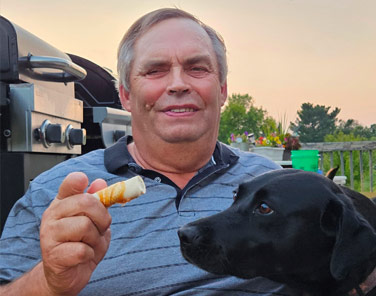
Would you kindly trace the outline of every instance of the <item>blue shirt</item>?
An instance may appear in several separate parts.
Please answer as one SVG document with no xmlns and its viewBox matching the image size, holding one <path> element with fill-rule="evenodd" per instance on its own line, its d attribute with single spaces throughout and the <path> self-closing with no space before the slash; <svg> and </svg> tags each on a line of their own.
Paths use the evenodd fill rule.
<svg viewBox="0 0 376 296">
<path fill-rule="evenodd" d="M 234 190 L 243 182 L 267 171 L 280 168 L 274 162 L 252 153 L 241 152 L 218 142 L 212 158 L 190 181 L 183 189 L 179 188 L 168 178 L 154 171 L 142 169 L 132 158 L 127 149 L 127 142 L 132 141 L 131 136 L 120 140 L 113 146 L 104 150 L 97 150 L 76 158 L 69 159 L 37 177 L 31 184 L 25 195 L 15 204 L 7 220 L 0 242 L 0 281 L 4 283 L 14 280 L 29 270 L 42 259 L 39 243 L 39 231 L 42 214 L 54 198 L 61 183 L 68 173 L 75 171 L 84 172 L 89 178 L 90 182 L 101 177 L 110 184 L 132 177 L 138 174 L 142 176 L 148 189 L 146 193 L 125 206 L 115 205 L 108 209 L 112 217 L 111 231 L 112 235 L 110 246 L 106 255 L 97 267 L 86 287 L 81 291 L 80 295 L 238 295 L 300 295 L 284 286 L 263 278 L 244 280 L 229 276 L 219 276 L 208 273 L 186 262 L 180 253 L 179 240 L 176 232 L 182 225 L 200 218 L 220 212 L 231 205 Z"/>
</svg>

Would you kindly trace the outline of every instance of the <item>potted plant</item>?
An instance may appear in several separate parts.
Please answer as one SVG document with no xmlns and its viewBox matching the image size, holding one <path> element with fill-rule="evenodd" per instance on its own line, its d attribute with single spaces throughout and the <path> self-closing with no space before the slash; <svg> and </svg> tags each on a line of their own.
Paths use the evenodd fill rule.
<svg viewBox="0 0 376 296">
<path fill-rule="evenodd" d="M 283 155 L 283 160 L 291 160 L 291 151 L 294 150 L 299 150 L 301 147 L 300 140 L 299 142 L 299 137 L 293 136 L 291 134 L 287 133 L 284 138 L 283 143 L 283 145 L 285 149 Z"/>
<path fill-rule="evenodd" d="M 260 154 L 269 158 L 273 160 L 274 161 L 280 161 L 282 160 L 284 148 L 281 140 L 281 136 L 276 133 L 272 133 L 266 136 L 261 136 L 257 139 L 256 140 L 256 145 L 253 149 L 253 152 Z"/>
<path fill-rule="evenodd" d="M 231 147 L 232 146 L 238 148 L 245 151 L 249 151 L 250 145 L 249 141 L 248 140 L 248 132 L 246 131 L 242 134 L 236 134 L 236 135 L 232 133 L 230 136 L 229 141 L 228 141 Z"/>
</svg>

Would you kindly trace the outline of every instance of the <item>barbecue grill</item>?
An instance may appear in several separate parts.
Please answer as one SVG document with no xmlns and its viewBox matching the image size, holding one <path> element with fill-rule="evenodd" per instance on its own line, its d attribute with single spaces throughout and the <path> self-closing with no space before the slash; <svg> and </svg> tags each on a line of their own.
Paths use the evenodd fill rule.
<svg viewBox="0 0 376 296">
<path fill-rule="evenodd" d="M 116 78 L 107 70 L 84 58 L 71 54 L 67 54 L 57 49 L 3 17 L 0 16 L 0 107 L 1 131 L 0 208 L 0 233 L 12 206 L 24 193 L 32 180 L 40 173 L 65 160 L 98 148 L 104 148 L 110 146 L 120 137 L 131 133 L 131 114 L 122 110 L 117 91 L 113 82 Z"/>
</svg>

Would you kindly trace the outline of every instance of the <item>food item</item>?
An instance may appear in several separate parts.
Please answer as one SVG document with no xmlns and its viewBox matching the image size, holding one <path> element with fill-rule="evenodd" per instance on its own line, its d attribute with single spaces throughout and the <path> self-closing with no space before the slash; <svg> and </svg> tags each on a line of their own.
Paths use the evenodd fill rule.
<svg viewBox="0 0 376 296">
<path fill-rule="evenodd" d="M 146 188 L 143 180 L 140 176 L 136 176 L 127 180 L 116 183 L 97 192 L 92 195 L 103 203 L 102 204 L 106 207 L 110 207 L 116 203 L 124 204 L 141 195 L 146 192 Z"/>
</svg>

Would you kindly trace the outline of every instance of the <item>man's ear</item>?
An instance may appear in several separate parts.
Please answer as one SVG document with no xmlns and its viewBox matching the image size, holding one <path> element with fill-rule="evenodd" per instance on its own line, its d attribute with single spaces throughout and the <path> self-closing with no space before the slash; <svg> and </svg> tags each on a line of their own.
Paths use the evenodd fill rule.
<svg viewBox="0 0 376 296">
<path fill-rule="evenodd" d="M 126 90 L 122 84 L 120 84 L 119 91 L 120 100 L 122 105 L 124 109 L 130 112 L 131 112 L 130 94 L 130 92 Z"/>
<path fill-rule="evenodd" d="M 227 79 L 221 86 L 221 105 L 222 107 L 225 103 L 227 98 L 228 93 L 227 95 Z"/>
</svg>

